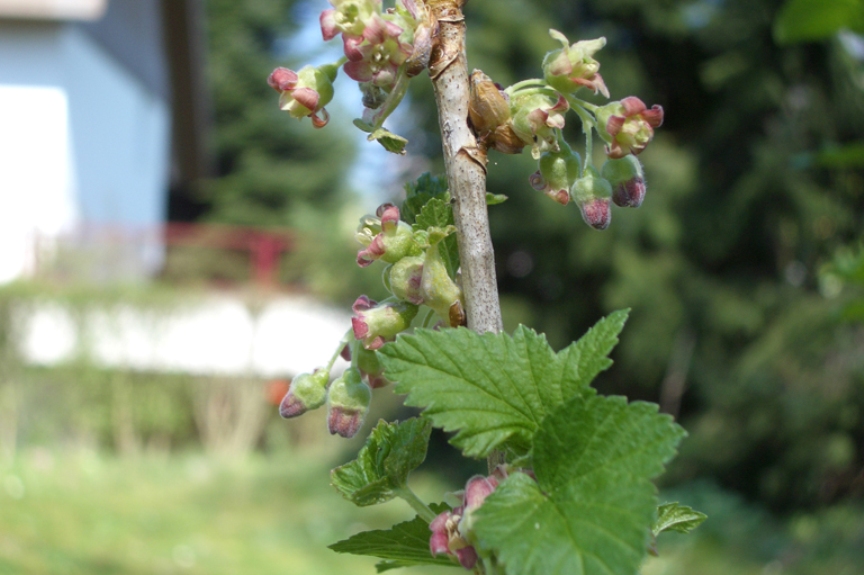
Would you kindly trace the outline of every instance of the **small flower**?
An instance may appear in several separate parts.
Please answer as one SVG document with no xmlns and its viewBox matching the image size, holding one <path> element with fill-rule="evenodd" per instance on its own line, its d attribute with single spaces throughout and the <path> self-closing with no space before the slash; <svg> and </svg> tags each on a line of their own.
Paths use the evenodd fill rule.
<svg viewBox="0 0 864 575">
<path fill-rule="evenodd" d="M 359 243 L 365 246 L 357 255 L 357 262 L 360 267 L 366 267 L 376 260 L 380 259 L 388 263 L 395 263 L 405 257 L 421 255 L 422 251 L 414 236 L 411 226 L 404 222 L 400 221 L 399 208 L 391 204 L 385 204 L 380 206 L 375 216 L 363 216 L 355 236 Z"/>
<path fill-rule="evenodd" d="M 618 102 L 613 102 L 598 109 L 596 113 L 596 118 L 598 122 L 598 132 L 607 143 L 606 152 L 609 158 L 617 159 L 629 154 L 637 155 L 644 150 L 653 137 L 654 129 L 662 125 L 664 113 L 662 106 L 654 105 L 649 109 L 640 99 L 634 96 L 630 96 Z"/>
<path fill-rule="evenodd" d="M 399 40 L 402 29 L 392 23 L 379 19 L 383 23 L 379 26 L 369 27 L 365 30 L 369 36 L 356 37 L 343 34 L 343 43 L 345 55 L 349 60 L 344 66 L 345 73 L 353 80 L 364 83 L 370 83 L 381 88 L 386 92 L 390 92 L 395 84 L 398 73 L 399 67 L 413 52 L 412 46 Z"/>
<path fill-rule="evenodd" d="M 532 155 L 533 159 L 539 159 L 542 153 L 546 151 L 559 151 L 557 130 L 563 129 L 565 123 L 564 113 L 570 108 L 565 98 L 559 94 L 558 99 L 542 94 L 515 95 L 511 100 L 512 127 L 515 133 L 524 143 L 532 145 Z"/>
<path fill-rule="evenodd" d="M 581 169 L 581 158 L 578 153 L 572 151 L 568 144 L 562 140 L 559 144 L 560 151 L 556 152 L 548 151 L 541 155 L 539 163 L 539 170 L 532 175 L 529 180 L 534 189 L 541 191 L 553 200 L 563 205 L 567 205 L 570 200 L 570 189 L 574 182 L 579 178 Z"/>
<path fill-rule="evenodd" d="M 601 76 L 598 72 L 600 65 L 592 56 L 606 45 L 606 39 L 602 37 L 592 40 L 580 41 L 570 45 L 568 39 L 561 33 L 555 30 L 550 30 L 550 35 L 555 39 L 561 42 L 563 48 L 549 53 L 545 56 L 543 63 L 544 76 L 547 83 L 561 93 L 571 93 L 582 87 L 586 87 L 592 90 L 595 94 L 600 93 L 609 98 L 609 92 Z"/>
<path fill-rule="evenodd" d="M 319 20 L 323 38 L 326 42 L 340 33 L 344 33 L 355 36 L 362 36 L 367 26 L 373 18 L 381 14 L 381 0 L 329 0 L 333 8 L 322 11 Z"/>
<path fill-rule="evenodd" d="M 584 176 L 576 181 L 571 189 L 572 199 L 578 204 L 584 221 L 593 228 L 600 230 L 606 229 L 611 221 L 611 202 L 612 188 L 610 183 L 602 177 L 592 165 L 585 172 Z"/>
<path fill-rule="evenodd" d="M 326 400 L 328 409 L 328 428 L 331 434 L 337 434 L 345 438 L 353 437 L 362 425 L 371 401 L 371 389 L 361 378 L 359 370 L 353 367 L 346 370 L 342 376 L 333 381 L 328 391 Z"/>
<path fill-rule="evenodd" d="M 307 411 L 315 409 L 324 404 L 327 392 L 326 391 L 329 375 L 325 370 L 319 369 L 310 374 L 306 373 L 297 375 L 291 382 L 288 392 L 280 403 L 280 415 L 284 418 L 291 418 L 301 415 Z"/>
<path fill-rule="evenodd" d="M 601 175 L 610 182 L 613 189 L 612 199 L 615 204 L 622 207 L 639 207 L 643 202 L 646 191 L 643 169 L 638 159 L 632 155 L 627 155 L 619 159 L 608 159 L 601 168 Z"/>
<path fill-rule="evenodd" d="M 365 348 L 372 350 L 378 349 L 385 343 L 394 339 L 397 334 L 407 329 L 417 313 L 418 306 L 392 298 L 383 301 L 379 304 L 364 295 L 359 297 L 354 303 L 352 309 L 355 315 L 352 319 L 352 326 L 355 339 L 362 341 Z"/>
<path fill-rule="evenodd" d="M 338 69 L 335 65 L 325 65 L 317 68 L 310 66 L 306 66 L 297 72 L 281 67 L 274 70 L 268 78 L 268 84 L 281 93 L 279 103 L 280 109 L 288 112 L 290 116 L 299 119 L 310 116 L 314 127 L 320 128 L 326 125 L 329 120 L 329 115 L 324 108 L 332 99 L 334 94 L 332 82 L 335 80 Z M 324 117 L 317 116 L 320 111 Z"/>
</svg>

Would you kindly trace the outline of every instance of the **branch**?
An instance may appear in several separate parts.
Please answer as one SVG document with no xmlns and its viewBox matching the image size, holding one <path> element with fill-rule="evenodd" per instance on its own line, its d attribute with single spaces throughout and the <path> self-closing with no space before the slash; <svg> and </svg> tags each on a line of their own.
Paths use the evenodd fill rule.
<svg viewBox="0 0 864 575">
<path fill-rule="evenodd" d="M 479 147 L 468 122 L 469 82 L 465 51 L 465 23 L 461 8 L 467 0 L 426 0 L 433 23 L 437 21 L 438 35 L 432 50 L 429 68 L 438 108 L 446 172 L 453 205 L 460 254 L 463 292 L 465 297 L 468 327 L 478 333 L 502 331 L 502 323 L 486 201 L 486 152 Z"/>
</svg>

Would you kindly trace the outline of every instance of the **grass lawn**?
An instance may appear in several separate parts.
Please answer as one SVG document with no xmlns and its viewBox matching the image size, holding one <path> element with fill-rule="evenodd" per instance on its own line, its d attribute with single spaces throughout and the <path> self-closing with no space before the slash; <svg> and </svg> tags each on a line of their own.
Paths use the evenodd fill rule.
<svg viewBox="0 0 864 575">
<path fill-rule="evenodd" d="M 219 459 L 202 455 L 145 456 L 125 459 L 88 452 L 72 455 L 34 449 L 21 455 L 13 466 L 0 467 L 0 575 L 200 574 L 311 575 L 375 573 L 375 559 L 338 555 L 325 546 L 365 528 L 383 528 L 414 515 L 404 503 L 396 501 L 375 508 L 357 509 L 329 486 L 326 463 L 292 452 L 268 456 L 256 455 L 236 460 Z M 428 575 L 456 571 L 439 568 L 413 568 L 414 575 Z M 418 492 L 431 482 L 418 475 Z"/>
</svg>

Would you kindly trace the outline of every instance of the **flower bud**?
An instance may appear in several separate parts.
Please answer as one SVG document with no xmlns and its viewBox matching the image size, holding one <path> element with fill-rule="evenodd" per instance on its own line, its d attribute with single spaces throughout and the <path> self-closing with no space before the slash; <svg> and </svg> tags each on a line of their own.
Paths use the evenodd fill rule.
<svg viewBox="0 0 864 575">
<path fill-rule="evenodd" d="M 613 189 L 612 199 L 615 204 L 622 207 L 639 207 L 645 198 L 646 188 L 642 166 L 638 159 L 632 155 L 627 155 L 619 159 L 608 159 L 601 168 L 601 175 L 610 182 Z"/>
<path fill-rule="evenodd" d="M 433 309 L 438 316 L 450 327 L 456 327 L 464 324 L 464 308 L 462 290 L 450 277 L 440 253 L 439 244 L 448 234 L 449 230 L 442 230 L 434 231 L 430 230 L 430 244 L 427 249 L 422 270 L 421 291 L 423 298 L 423 303 Z"/>
<path fill-rule="evenodd" d="M 306 373 L 297 375 L 292 381 L 288 392 L 280 403 L 280 415 L 284 418 L 291 418 L 301 415 L 307 411 L 315 409 L 324 404 L 327 393 L 326 389 L 329 378 L 329 374 L 324 369 L 319 369 L 310 374 Z"/>
<path fill-rule="evenodd" d="M 342 376 L 333 381 L 328 391 L 326 400 L 328 409 L 328 427 L 331 434 L 337 434 L 345 438 L 353 437 L 361 426 L 368 411 L 371 400 L 371 390 L 367 384 L 362 381 L 360 371 L 353 367 L 346 370 Z"/>
<path fill-rule="evenodd" d="M 360 372 L 362 377 L 369 385 L 373 389 L 384 387 L 390 383 L 384 375 L 384 370 L 375 351 L 359 346 L 356 354 L 355 365 Z"/>
<path fill-rule="evenodd" d="M 338 69 L 335 65 L 327 65 L 316 68 L 311 66 L 306 66 L 297 72 L 281 67 L 274 70 L 268 78 L 268 84 L 281 93 L 279 103 L 280 109 L 288 112 L 290 116 L 299 119 L 310 116 L 314 127 L 319 128 L 327 124 L 329 115 L 324 108 L 332 99 L 334 93 L 332 84 L 335 79 Z M 319 111 L 323 113 L 323 117 L 318 116 Z"/>
<path fill-rule="evenodd" d="M 367 26 L 376 15 L 380 14 L 381 8 L 381 0 L 330 0 L 331 5 L 335 8 L 324 10 L 319 17 L 323 40 L 328 41 L 340 33 L 344 33 L 353 36 L 362 36 Z"/>
<path fill-rule="evenodd" d="M 532 155 L 533 159 L 539 159 L 542 153 L 546 151 L 559 151 L 557 130 L 563 129 L 565 122 L 564 113 L 569 109 L 569 105 L 564 97 L 559 95 L 557 99 L 547 95 L 534 93 L 514 96 L 511 100 L 512 127 L 515 134 L 526 144 L 532 144 Z"/>
<path fill-rule="evenodd" d="M 396 297 L 415 305 L 424 304 L 424 298 L 422 290 L 422 275 L 425 258 L 417 256 L 403 258 L 385 269 L 384 280 L 385 287 Z"/>
<path fill-rule="evenodd" d="M 611 221 L 611 202 L 612 188 L 610 183 L 601 177 L 595 168 L 591 166 L 585 172 L 584 176 L 576 181 L 571 189 L 572 199 L 579 205 L 584 221 L 594 228 L 600 230 L 606 229 Z"/>
<path fill-rule="evenodd" d="M 414 236 L 411 226 L 399 220 L 399 208 L 391 204 L 384 204 L 379 209 L 376 217 L 368 216 L 363 217 L 355 237 L 362 244 L 366 247 L 358 252 L 357 262 L 360 267 L 366 267 L 376 260 L 380 259 L 388 263 L 395 263 L 405 257 L 421 255 L 422 251 Z"/>
<path fill-rule="evenodd" d="M 630 96 L 618 102 L 613 102 L 597 109 L 596 114 L 598 134 L 607 142 L 606 151 L 609 158 L 617 159 L 629 154 L 637 155 L 643 151 L 653 137 L 654 129 L 662 125 L 664 113 L 662 106 L 656 105 L 649 109 L 638 97 Z"/>
<path fill-rule="evenodd" d="M 556 152 L 548 151 L 542 154 L 539 161 L 539 170 L 531 176 L 530 183 L 536 190 L 541 191 L 551 199 L 563 205 L 567 205 L 570 200 L 570 189 L 574 182 L 579 178 L 581 169 L 581 158 L 579 154 L 572 151 L 568 144 L 562 140 L 559 144 L 560 150 Z"/>
<path fill-rule="evenodd" d="M 606 45 L 606 39 L 602 37 L 592 40 L 580 41 L 570 45 L 568 39 L 561 33 L 555 30 L 550 30 L 550 35 L 555 39 L 561 42 L 563 48 L 548 53 L 543 60 L 544 77 L 547 83 L 558 91 L 564 93 L 571 93 L 582 87 L 586 87 L 592 90 L 595 94 L 600 93 L 609 98 L 609 92 L 602 78 L 598 72 L 600 65 L 592 56 Z"/>
<path fill-rule="evenodd" d="M 372 350 L 380 348 L 385 342 L 394 339 L 396 335 L 409 327 L 418 310 L 417 306 L 394 298 L 390 298 L 378 304 L 364 295 L 358 298 L 352 307 L 355 315 L 352 319 L 352 326 L 355 339 L 362 341 L 365 348 Z"/>
</svg>

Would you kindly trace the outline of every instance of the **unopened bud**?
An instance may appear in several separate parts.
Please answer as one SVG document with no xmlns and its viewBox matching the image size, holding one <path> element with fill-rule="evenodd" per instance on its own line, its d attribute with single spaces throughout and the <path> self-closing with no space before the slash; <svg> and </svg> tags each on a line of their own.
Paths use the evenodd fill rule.
<svg viewBox="0 0 864 575">
<path fill-rule="evenodd" d="M 594 228 L 600 230 L 606 229 L 611 221 L 611 202 L 612 188 L 610 183 L 605 179 L 601 177 L 595 168 L 591 166 L 585 171 L 585 175 L 576 181 L 571 189 L 572 199 L 578 204 L 584 221 Z"/>
<path fill-rule="evenodd" d="M 373 390 L 390 384 L 384 375 L 384 369 L 378 358 L 377 353 L 373 350 L 368 350 L 362 346 L 358 346 L 355 363 L 354 365 L 359 369 L 363 378 Z"/>
<path fill-rule="evenodd" d="M 426 251 L 422 274 L 421 290 L 424 304 L 433 309 L 437 315 L 451 327 L 456 327 L 462 323 L 453 324 L 453 320 L 460 321 L 465 315 L 459 311 L 464 310 L 462 290 L 450 276 L 445 265 L 440 253 L 439 244 L 448 234 L 449 230 L 436 230 L 429 235 L 430 244 Z"/>
<path fill-rule="evenodd" d="M 639 207 L 643 202 L 646 191 L 643 169 L 638 159 L 632 155 L 627 155 L 619 159 L 608 159 L 601 168 L 601 175 L 610 182 L 613 190 L 612 199 L 615 204 L 622 207 Z"/>
<path fill-rule="evenodd" d="M 307 411 L 315 409 L 324 404 L 327 393 L 326 389 L 329 378 L 329 374 L 322 368 L 310 374 L 306 373 L 298 375 L 292 380 L 288 392 L 280 403 L 280 415 L 284 418 L 291 418 L 301 415 Z"/>
<path fill-rule="evenodd" d="M 328 410 L 328 427 L 331 434 L 337 434 L 346 438 L 354 437 L 363 423 L 371 401 L 371 390 L 367 384 L 362 381 L 359 370 L 355 368 L 349 368 L 345 373 L 331 384 L 326 399 Z"/>
<path fill-rule="evenodd" d="M 391 297 L 378 304 L 364 295 L 357 299 L 352 307 L 354 314 L 352 318 L 352 326 L 355 339 L 362 341 L 365 348 L 374 350 L 379 348 L 387 341 L 394 339 L 396 335 L 409 327 L 411 322 L 417 314 L 418 306 Z"/>
<path fill-rule="evenodd" d="M 560 204 L 565 205 L 570 201 L 570 188 L 580 175 L 581 165 L 581 156 L 572 150 L 567 143 L 562 140 L 559 144 L 559 152 L 547 151 L 542 154 L 539 161 L 539 170 L 529 179 L 532 186 Z"/>
<path fill-rule="evenodd" d="M 424 304 L 424 299 L 421 287 L 424 261 L 423 257 L 416 256 L 414 257 L 406 257 L 386 268 L 383 276 L 385 287 L 395 296 L 400 299 L 416 305 Z"/>
</svg>

